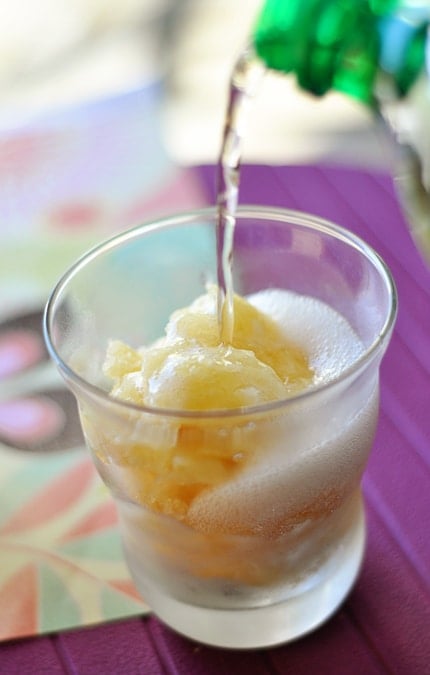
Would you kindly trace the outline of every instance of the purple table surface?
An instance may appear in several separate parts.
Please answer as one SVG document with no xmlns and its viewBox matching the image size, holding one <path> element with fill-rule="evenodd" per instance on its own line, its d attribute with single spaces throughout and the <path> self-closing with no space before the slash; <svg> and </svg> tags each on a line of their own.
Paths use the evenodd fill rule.
<svg viewBox="0 0 430 675">
<path fill-rule="evenodd" d="M 226 674 L 271 675 L 373 675 L 385 673 L 404 675 L 430 675 L 430 404 L 430 273 L 414 248 L 398 206 L 390 179 L 382 174 L 330 167 L 263 167 L 247 166 L 242 170 L 241 203 L 267 204 L 303 210 L 326 217 L 362 236 L 381 254 L 392 270 L 399 292 L 399 315 L 392 342 L 382 365 L 381 415 L 374 449 L 364 480 L 368 519 L 368 540 L 366 556 L 360 577 L 350 596 L 333 618 L 316 632 L 292 644 L 268 650 L 237 652 L 200 646 L 172 632 L 154 617 L 138 618 L 38 638 L 6 642 L 0 645 L 0 675 L 33 675 L 46 674 L 95 675 L 99 674 L 198 675 Z M 214 200 L 214 167 L 199 167 L 196 171 L 207 193 L 208 203 Z"/>
</svg>

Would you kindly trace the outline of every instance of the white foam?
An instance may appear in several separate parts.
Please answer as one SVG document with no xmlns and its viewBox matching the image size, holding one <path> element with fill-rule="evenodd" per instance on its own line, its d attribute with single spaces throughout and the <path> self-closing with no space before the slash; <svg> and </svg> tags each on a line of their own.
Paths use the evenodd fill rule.
<svg viewBox="0 0 430 675">
<path fill-rule="evenodd" d="M 358 359 L 364 350 L 364 346 L 348 322 L 336 311 L 321 301 L 314 298 L 279 289 L 268 289 L 249 296 L 247 300 L 258 309 L 271 317 L 282 329 L 287 337 L 300 346 L 308 353 L 311 367 L 315 370 L 315 384 L 325 383 L 336 377 Z"/>
<path fill-rule="evenodd" d="M 367 459 L 373 437 L 377 414 L 377 392 L 375 391 L 366 405 L 350 423 L 337 436 L 301 452 L 295 445 L 297 439 L 289 435 L 287 423 L 285 430 L 286 436 L 283 446 L 283 456 L 275 451 L 275 457 L 269 451 L 270 457 L 266 456 L 263 462 L 246 470 L 235 479 L 200 495 L 192 504 L 189 514 L 189 520 L 193 526 L 205 532 L 226 532 L 242 534 L 260 534 L 269 538 L 278 536 L 284 530 L 304 523 L 309 518 L 318 517 L 318 508 L 321 516 L 326 515 L 340 503 L 358 484 Z"/>
<path fill-rule="evenodd" d="M 345 496 L 359 480 L 371 445 L 376 417 L 378 395 L 375 381 L 371 380 L 362 391 L 326 392 L 316 402 L 307 400 L 294 402 L 292 407 L 278 418 L 269 420 L 258 432 L 254 440 L 262 445 L 256 461 L 247 467 L 235 479 L 199 496 L 192 505 L 189 514 L 190 522 L 202 531 L 247 532 L 279 532 L 279 522 L 294 524 L 297 514 L 305 511 L 315 500 L 327 499 L 327 510 L 334 495 Z M 364 346 L 347 321 L 337 312 L 319 300 L 276 289 L 270 289 L 248 297 L 249 302 L 276 321 L 287 337 L 306 350 L 315 373 L 315 384 L 325 383 L 336 377 L 363 353 Z"/>
</svg>

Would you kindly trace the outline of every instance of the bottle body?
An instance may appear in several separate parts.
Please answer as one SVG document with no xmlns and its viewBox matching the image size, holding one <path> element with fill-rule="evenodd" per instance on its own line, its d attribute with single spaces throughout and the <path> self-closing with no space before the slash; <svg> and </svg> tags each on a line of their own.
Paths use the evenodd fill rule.
<svg viewBox="0 0 430 675">
<path fill-rule="evenodd" d="M 368 104 L 377 104 L 378 90 L 383 79 L 384 97 L 389 89 L 392 96 L 401 97 L 407 93 L 424 66 L 428 24 L 430 20 L 430 3 L 416 0 L 355 0 L 348 2 L 336 0 L 266 0 L 255 27 L 253 38 L 256 53 L 269 68 L 283 72 L 294 72 L 301 87 L 316 95 L 322 95 L 331 89 L 341 91 Z"/>
</svg>

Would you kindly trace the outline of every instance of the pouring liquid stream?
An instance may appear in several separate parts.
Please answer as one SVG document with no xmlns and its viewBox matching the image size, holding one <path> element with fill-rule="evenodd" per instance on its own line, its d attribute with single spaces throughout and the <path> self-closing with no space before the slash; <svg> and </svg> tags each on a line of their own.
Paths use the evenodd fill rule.
<svg viewBox="0 0 430 675">
<path fill-rule="evenodd" d="M 379 114 L 378 119 L 385 131 L 393 151 L 390 161 L 390 168 L 400 205 L 417 246 L 426 261 L 430 264 L 430 134 L 428 121 L 430 109 L 430 87 L 427 67 L 404 97 L 400 98 L 396 90 L 388 84 L 386 76 L 381 76 L 375 85 L 375 93 Z M 251 100 L 257 93 L 264 74 L 270 70 L 251 48 L 241 54 L 232 73 L 221 151 L 219 156 L 217 174 L 217 203 L 218 217 L 216 242 L 218 294 L 218 319 L 221 341 L 227 344 L 231 342 L 233 327 L 233 303 L 232 258 L 235 219 L 238 197 L 242 148 Z"/>
<path fill-rule="evenodd" d="M 245 51 L 238 60 L 232 74 L 221 149 L 217 169 L 217 216 L 216 239 L 217 273 L 218 290 L 217 305 L 218 322 L 221 342 L 225 344 L 231 344 L 233 336 L 234 317 L 233 300 L 234 289 L 232 272 L 235 219 L 238 202 L 241 157 L 246 124 L 249 114 L 250 102 L 257 92 L 265 70 L 264 66 L 251 51 Z"/>
</svg>

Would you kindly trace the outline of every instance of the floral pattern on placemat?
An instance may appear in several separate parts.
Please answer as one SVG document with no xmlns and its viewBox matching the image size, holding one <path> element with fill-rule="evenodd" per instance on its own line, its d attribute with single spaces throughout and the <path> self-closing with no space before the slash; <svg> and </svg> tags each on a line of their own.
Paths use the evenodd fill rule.
<svg viewBox="0 0 430 675">
<path fill-rule="evenodd" d="M 114 504 L 95 472 L 90 460 L 82 450 L 55 457 L 33 457 L 27 461 L 10 459 L 7 480 L 3 480 L 1 492 L 0 555 L 2 562 L 0 569 L 0 606 L 3 610 L 0 624 L 0 638 L 30 635 L 145 612 L 147 608 L 133 587 L 123 561 Z"/>
<path fill-rule="evenodd" d="M 158 216 L 203 205 L 206 200 L 194 172 L 172 166 L 162 149 L 157 128 L 157 101 L 148 93 L 135 92 L 118 101 L 107 101 L 76 110 L 68 110 L 38 122 L 30 128 L 0 133 L 0 374 L 0 640 L 35 635 L 140 614 L 149 610 L 134 588 L 123 558 L 115 508 L 107 488 L 102 484 L 85 449 L 74 398 L 66 389 L 49 358 L 43 340 L 41 325 L 43 306 L 56 280 L 75 259 L 96 242 L 116 232 Z"/>
</svg>

